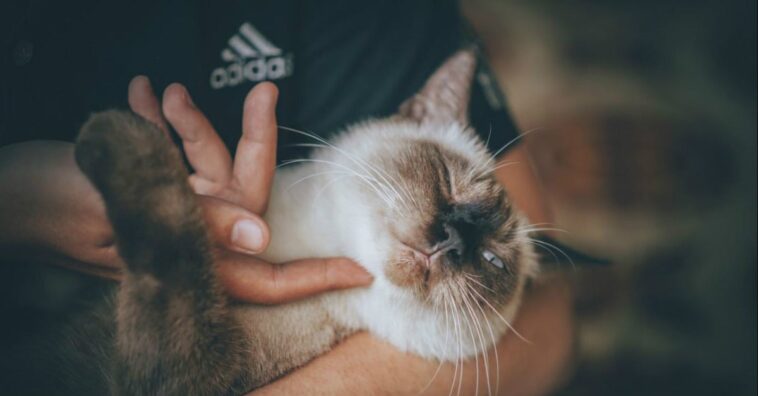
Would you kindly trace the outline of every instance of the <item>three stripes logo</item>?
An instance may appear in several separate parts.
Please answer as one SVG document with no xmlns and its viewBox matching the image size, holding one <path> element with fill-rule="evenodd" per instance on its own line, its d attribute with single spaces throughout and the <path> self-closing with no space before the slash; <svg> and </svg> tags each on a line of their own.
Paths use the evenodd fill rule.
<svg viewBox="0 0 758 396">
<path fill-rule="evenodd" d="M 274 45 L 249 23 L 245 22 L 240 27 L 238 32 L 228 40 L 228 47 L 221 51 L 221 59 L 231 63 L 226 66 L 216 68 L 211 72 L 210 83 L 213 89 L 236 86 L 246 81 L 255 82 L 267 80 L 275 80 L 291 76 L 293 69 L 292 54 L 283 54 L 282 50 Z"/>
</svg>

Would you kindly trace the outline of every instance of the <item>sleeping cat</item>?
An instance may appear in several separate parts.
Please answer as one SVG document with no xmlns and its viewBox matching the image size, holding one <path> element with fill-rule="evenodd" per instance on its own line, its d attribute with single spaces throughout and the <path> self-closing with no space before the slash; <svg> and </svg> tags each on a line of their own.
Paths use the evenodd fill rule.
<svg viewBox="0 0 758 396">
<path fill-rule="evenodd" d="M 83 329 L 74 343 L 89 353 L 86 360 L 99 362 L 99 382 L 114 394 L 162 394 L 193 395 L 240 394 L 260 386 L 330 349 L 338 340 L 358 330 L 367 330 L 403 350 L 440 361 L 456 361 L 481 353 L 507 331 L 517 309 L 526 279 L 536 271 L 536 260 L 525 233 L 523 222 L 493 175 L 494 162 L 483 143 L 467 125 L 468 97 L 476 60 L 472 51 L 464 50 L 453 55 L 393 117 L 356 124 L 331 142 L 320 141 L 310 159 L 277 171 L 266 218 L 273 237 L 262 258 L 275 263 L 309 257 L 348 256 L 363 265 L 376 279 L 369 288 L 336 292 L 281 306 L 240 305 L 230 302 L 218 284 L 212 269 L 213 254 L 209 237 L 179 152 L 157 127 L 129 112 L 111 111 L 93 115 L 83 127 L 76 145 L 76 161 L 102 195 L 116 234 L 119 252 L 128 268 L 110 312 L 115 312 L 115 330 L 96 346 Z"/>
</svg>

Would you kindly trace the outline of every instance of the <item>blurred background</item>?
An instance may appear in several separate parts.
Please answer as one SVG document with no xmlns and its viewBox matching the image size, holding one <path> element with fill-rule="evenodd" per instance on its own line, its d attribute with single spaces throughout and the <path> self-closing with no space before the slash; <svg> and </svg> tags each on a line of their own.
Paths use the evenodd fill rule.
<svg viewBox="0 0 758 396">
<path fill-rule="evenodd" d="M 567 231 L 560 239 L 613 262 L 610 267 L 577 270 L 571 276 L 577 286 L 578 352 L 576 368 L 558 395 L 756 395 L 756 68 L 756 1 L 548 1 L 464 0 L 463 9 L 483 41 L 520 129 L 529 132 L 524 138 L 550 198 L 557 225 Z"/>
</svg>

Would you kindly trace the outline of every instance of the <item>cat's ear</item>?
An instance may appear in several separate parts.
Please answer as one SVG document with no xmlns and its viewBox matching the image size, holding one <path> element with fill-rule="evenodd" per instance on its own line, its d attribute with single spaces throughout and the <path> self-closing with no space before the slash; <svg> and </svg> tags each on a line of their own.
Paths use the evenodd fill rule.
<svg viewBox="0 0 758 396">
<path fill-rule="evenodd" d="M 451 122 L 456 121 L 464 125 L 468 123 L 468 107 L 472 80 L 476 66 L 476 56 L 473 49 L 465 49 L 457 52 L 450 57 L 445 62 L 427 81 L 420 91 L 402 104 L 399 110 L 399 115 L 416 121 L 420 123 L 429 122 Z"/>
</svg>

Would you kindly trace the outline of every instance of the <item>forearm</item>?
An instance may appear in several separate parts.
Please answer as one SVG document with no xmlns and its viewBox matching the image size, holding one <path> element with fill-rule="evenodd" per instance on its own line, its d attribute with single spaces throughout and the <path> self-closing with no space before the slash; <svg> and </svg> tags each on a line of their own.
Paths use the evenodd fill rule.
<svg viewBox="0 0 758 396">
<path fill-rule="evenodd" d="M 10 255 L 23 260 L 39 260 L 70 266 L 77 266 L 84 270 L 91 269 L 100 272 L 118 266 L 110 228 L 99 196 L 77 168 L 73 156 L 73 145 L 65 142 L 40 141 L 23 143 L 0 148 L 0 247 L 5 258 Z"/>
<path fill-rule="evenodd" d="M 472 359 L 464 363 L 463 368 L 456 371 L 456 365 L 451 363 L 439 364 L 400 351 L 368 334 L 362 333 L 351 337 L 331 351 L 291 374 L 253 393 L 259 395 L 301 394 L 306 388 L 313 395 L 389 394 L 396 395 L 417 395 L 428 386 L 423 393 L 428 395 L 447 394 L 452 386 L 458 387 L 458 381 L 453 377 L 462 375 L 461 393 L 474 395 L 477 385 L 477 367 L 480 393 L 487 389 L 484 363 L 481 357 L 477 360 Z M 510 332 L 499 341 L 496 350 L 488 351 L 488 365 L 490 372 L 490 385 L 494 393 L 498 375 L 499 379 L 498 394 L 519 395 L 538 395 L 547 393 L 559 383 L 570 359 L 573 334 L 570 290 L 563 281 L 553 280 L 537 286 L 528 293 L 514 326 L 530 343 L 525 342 Z"/>
<path fill-rule="evenodd" d="M 551 223 L 553 219 L 544 192 L 536 175 L 531 165 L 529 156 L 525 146 L 521 144 L 509 150 L 500 157 L 497 165 L 496 176 L 499 182 L 505 186 L 508 196 L 517 208 L 524 213 L 532 224 L 541 223 Z"/>
</svg>

